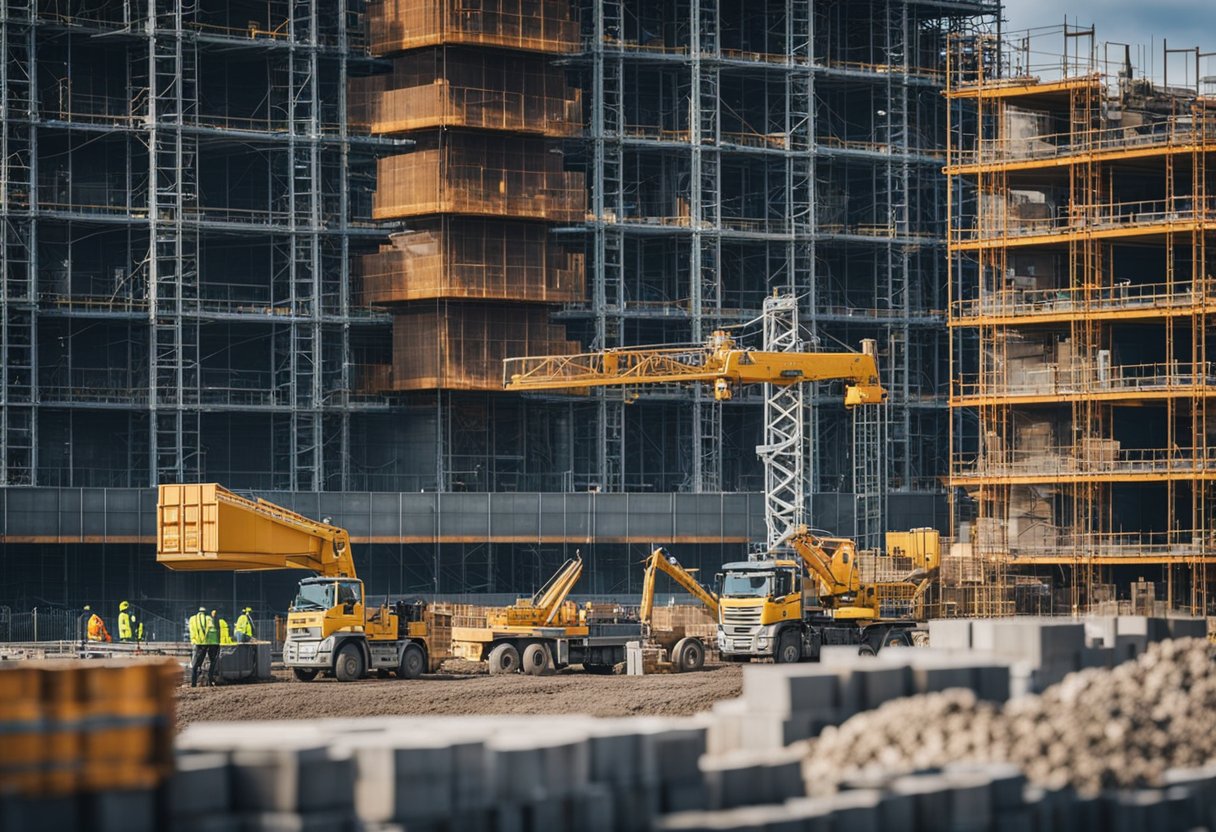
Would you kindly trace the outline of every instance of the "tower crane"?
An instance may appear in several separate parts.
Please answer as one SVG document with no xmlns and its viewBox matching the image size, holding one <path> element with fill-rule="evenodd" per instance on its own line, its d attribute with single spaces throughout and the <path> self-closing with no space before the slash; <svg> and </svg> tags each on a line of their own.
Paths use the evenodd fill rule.
<svg viewBox="0 0 1216 832">
<path fill-rule="evenodd" d="M 765 470 L 765 520 L 768 552 L 778 548 L 796 529 L 805 524 L 805 461 L 804 385 L 812 381 L 845 380 L 845 408 L 882 404 L 886 394 L 879 381 L 875 341 L 862 341 L 862 352 L 801 351 L 796 300 L 788 296 L 775 296 L 764 300 L 764 350 L 743 349 L 726 331 L 715 331 L 704 345 L 684 348 L 620 348 L 573 355 L 510 358 L 504 361 L 504 388 L 513 391 L 573 390 L 597 387 L 682 383 L 711 385 L 716 400 L 730 400 L 738 387 L 750 384 L 765 384 L 765 441 L 757 449 Z"/>
</svg>

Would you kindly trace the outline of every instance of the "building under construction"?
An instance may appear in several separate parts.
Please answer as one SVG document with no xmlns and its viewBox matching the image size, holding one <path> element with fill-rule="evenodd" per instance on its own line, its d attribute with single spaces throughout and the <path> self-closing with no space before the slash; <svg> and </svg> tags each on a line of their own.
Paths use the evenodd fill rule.
<svg viewBox="0 0 1216 832">
<path fill-rule="evenodd" d="M 212 479 L 349 527 L 369 581 L 402 592 L 513 592 L 536 585 L 576 546 L 589 558 L 583 592 L 637 592 L 641 554 L 654 542 L 681 545 L 683 563 L 712 569 L 763 536 L 760 391 L 718 404 L 705 390 L 671 389 L 528 397 L 502 392 L 502 358 L 643 344 L 699 344 L 721 327 L 758 346 L 761 301 L 775 291 L 797 296 L 804 342 L 835 350 L 875 338 L 890 404 L 858 423 L 826 389 L 807 410 L 812 523 L 878 546 L 883 529 L 945 524 L 949 446 L 947 300 L 946 45 L 987 30 L 1000 10 L 994 0 L 377 0 L 372 3 L 113 0 L 5 0 L 0 26 L 3 108 L 3 391 L 0 436 L 4 505 L 3 605 L 72 604 L 134 595 L 151 601 L 238 591 L 162 574 L 151 561 L 155 484 Z M 885 450 L 879 465 L 853 445 L 878 441 Z M 243 596 L 262 591 L 242 576 Z"/>
<path fill-rule="evenodd" d="M 954 611 L 992 614 L 1043 603 L 1041 598 L 1018 596 L 1036 574 L 1053 576 L 1060 589 L 1046 605 L 1063 612 L 1089 608 L 1144 612 L 1162 603 L 1204 614 L 1209 607 L 1216 512 L 1213 490 L 1215 424 L 1208 423 L 1216 377 L 1206 349 L 1216 301 L 1216 91 L 1208 57 L 1194 49 L 1166 50 L 1157 81 L 1133 65 L 1131 47 L 1095 45 L 1093 29 L 1066 28 L 1009 43 L 988 35 L 951 37 L 949 56 L 951 219 L 951 407 L 956 451 L 951 467 L 958 540 L 948 559 L 946 601 Z"/>
</svg>

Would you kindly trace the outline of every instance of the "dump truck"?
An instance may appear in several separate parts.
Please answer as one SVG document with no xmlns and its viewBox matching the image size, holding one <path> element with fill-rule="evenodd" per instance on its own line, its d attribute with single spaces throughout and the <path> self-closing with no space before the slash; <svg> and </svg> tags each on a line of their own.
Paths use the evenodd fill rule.
<svg viewBox="0 0 1216 832">
<path fill-rule="evenodd" d="M 449 645 L 433 635 L 435 616 L 425 602 L 368 603 L 364 585 L 356 573 L 347 530 L 308 518 L 265 500 L 249 500 L 214 483 L 198 484 L 168 484 L 159 486 L 157 513 L 157 561 L 170 569 L 185 571 L 251 571 L 302 569 L 316 573 L 299 582 L 298 592 L 289 609 L 282 660 L 299 681 L 311 681 L 322 673 L 344 681 L 360 679 L 372 671 L 391 671 L 401 678 L 416 678 L 428 669 L 434 671 L 449 654 Z"/>
<path fill-rule="evenodd" d="M 933 528 L 897 534 L 905 552 L 917 567 L 903 582 L 861 582 L 853 540 L 825 535 L 800 527 L 785 541 L 796 557 L 772 555 L 748 561 L 725 564 L 720 578 L 718 648 L 724 661 L 771 659 L 780 663 L 818 660 L 822 645 L 856 645 L 862 654 L 873 654 L 888 646 L 912 646 L 915 620 L 881 618 L 883 599 L 903 594 L 921 595 L 940 559 L 940 536 Z M 817 603 L 810 602 L 810 596 L 817 596 Z M 807 571 L 813 578 L 804 582 Z"/>
<path fill-rule="evenodd" d="M 703 668 L 706 652 L 705 644 L 700 638 L 682 633 L 674 634 L 655 630 L 652 625 L 656 582 L 659 573 L 667 574 L 682 588 L 703 605 L 715 622 L 719 620 L 718 594 L 703 586 L 690 571 L 681 565 L 676 557 L 664 547 L 656 547 L 646 561 L 641 602 L 639 609 L 639 619 L 649 642 L 662 647 L 666 650 L 672 669 L 676 672 L 689 672 Z"/>
<path fill-rule="evenodd" d="M 589 673 L 612 673 L 615 665 L 625 661 L 625 644 L 642 639 L 642 627 L 638 624 L 611 620 L 597 621 L 591 611 L 566 600 L 584 569 L 580 552 L 566 561 L 533 596 L 516 600 L 515 604 L 486 611 L 482 626 L 452 628 L 452 649 L 454 654 L 467 660 L 487 663 L 490 675 L 508 674 L 521 671 L 530 675 L 544 675 L 571 665 L 580 665 Z"/>
</svg>

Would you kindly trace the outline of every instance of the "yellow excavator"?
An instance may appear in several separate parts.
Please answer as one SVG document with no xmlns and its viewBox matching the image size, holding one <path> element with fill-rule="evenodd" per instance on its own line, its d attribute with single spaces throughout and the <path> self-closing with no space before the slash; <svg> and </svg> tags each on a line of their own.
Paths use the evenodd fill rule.
<svg viewBox="0 0 1216 832">
<path fill-rule="evenodd" d="M 625 643 L 641 639 L 641 627 L 635 623 L 618 623 L 614 621 L 597 621 L 588 610 L 566 600 L 584 569 L 581 555 L 577 552 L 575 557 L 567 560 L 531 598 L 519 599 L 514 605 L 487 610 L 483 626 L 474 627 L 453 627 L 452 632 L 452 650 L 457 656 L 473 661 L 485 661 L 492 675 L 522 672 L 532 675 L 544 675 L 571 665 L 581 665 L 588 673 L 611 673 L 615 665 L 625 661 Z"/>
<path fill-rule="evenodd" d="M 323 672 L 343 681 L 357 680 L 373 670 L 394 671 L 400 678 L 415 678 L 428 669 L 435 669 L 448 655 L 448 646 L 431 637 L 428 626 L 429 610 L 421 603 L 367 605 L 364 587 L 355 570 L 347 530 L 308 518 L 267 501 L 246 499 L 214 483 L 160 485 L 157 498 L 157 560 L 168 568 L 185 571 L 250 571 L 305 569 L 317 574 L 301 581 L 288 615 L 283 661 L 299 681 L 310 681 Z"/>
<path fill-rule="evenodd" d="M 718 645 L 721 656 L 729 662 L 768 658 L 780 663 L 817 660 L 822 645 L 856 645 L 863 654 L 875 654 L 884 646 L 912 646 L 914 620 L 883 618 L 883 604 L 892 599 L 921 599 L 940 562 L 940 534 L 932 528 L 888 533 L 889 546 L 911 560 L 914 570 L 902 580 L 887 582 L 861 582 L 855 545 L 851 539 L 825 536 L 800 526 L 786 541 L 798 559 L 779 557 L 725 564 L 720 579 Z M 808 572 L 814 578 L 809 588 L 803 578 Z M 809 602 L 807 588 L 817 597 L 817 603 Z"/>
<path fill-rule="evenodd" d="M 690 571 L 681 565 L 676 557 L 662 546 L 654 549 L 646 561 L 641 602 L 638 617 L 649 640 L 667 649 L 673 671 L 678 672 L 698 671 L 704 665 L 706 649 L 700 637 L 679 634 L 679 638 L 654 630 L 652 625 L 656 580 L 659 573 L 665 573 L 705 607 L 715 622 L 719 621 L 719 607 L 717 594 L 703 586 Z"/>
</svg>

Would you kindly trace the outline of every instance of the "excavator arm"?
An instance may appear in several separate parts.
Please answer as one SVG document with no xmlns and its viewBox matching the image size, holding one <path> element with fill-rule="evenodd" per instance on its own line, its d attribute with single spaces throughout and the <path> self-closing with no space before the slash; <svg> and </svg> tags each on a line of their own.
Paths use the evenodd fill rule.
<svg viewBox="0 0 1216 832">
<path fill-rule="evenodd" d="M 326 577 L 356 578 L 348 532 L 344 529 L 308 518 L 264 500 L 249 500 L 213 483 L 201 484 L 161 485 L 158 490 L 157 523 L 157 560 L 170 569 L 188 571 L 251 571 L 289 569 L 307 569 Z"/>
<path fill-rule="evenodd" d="M 617 349 L 576 355 L 520 357 L 504 360 L 504 388 L 510 390 L 527 391 L 673 383 L 705 383 L 713 385 L 716 400 L 731 399 L 735 386 L 758 383 L 786 386 L 812 381 L 842 379 L 848 382 L 845 401 L 846 407 L 881 403 L 886 395 L 879 382 L 876 358 L 871 348 L 860 352 L 770 352 L 740 349 L 730 335 L 723 331 L 716 331 L 704 346 L 685 348 L 645 348 Z"/>
<path fill-rule="evenodd" d="M 804 525 L 786 540 L 818 580 L 821 588 L 820 597 L 826 607 L 834 606 L 842 599 L 855 597 L 861 588 L 854 541 L 846 538 L 822 537 L 811 533 Z"/>
<path fill-rule="evenodd" d="M 659 571 L 665 572 L 678 584 L 707 608 L 715 622 L 719 620 L 718 596 L 702 586 L 689 571 L 683 568 L 678 562 L 665 548 L 660 547 L 655 549 L 647 560 L 639 618 L 643 624 L 650 624 L 653 611 L 656 578 Z"/>
</svg>

